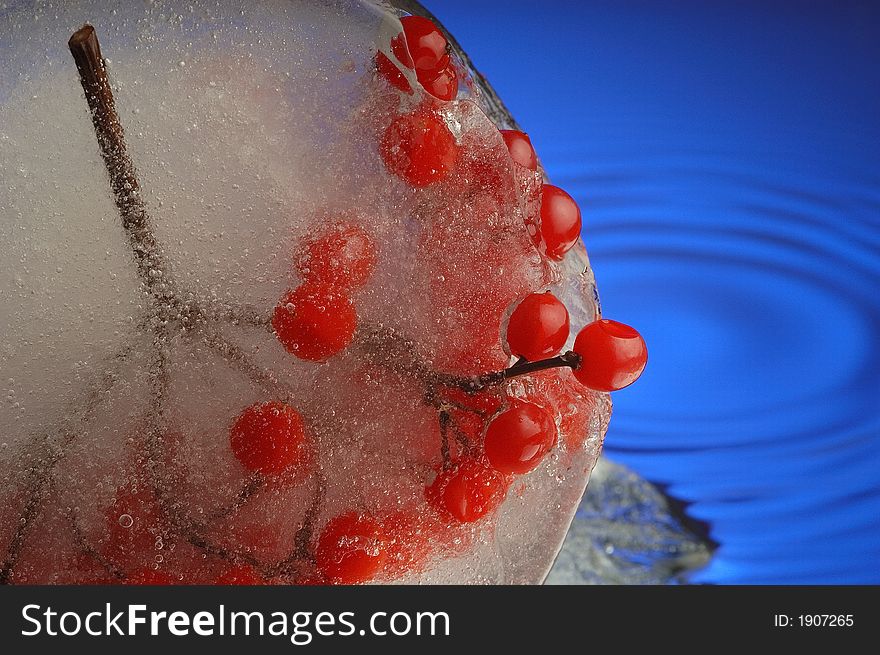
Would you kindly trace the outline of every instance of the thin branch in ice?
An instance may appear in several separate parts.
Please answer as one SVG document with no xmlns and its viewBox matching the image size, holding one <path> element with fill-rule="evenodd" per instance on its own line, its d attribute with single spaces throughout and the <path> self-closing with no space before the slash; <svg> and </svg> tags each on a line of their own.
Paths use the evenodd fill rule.
<svg viewBox="0 0 880 655">
<path fill-rule="evenodd" d="M 166 283 L 168 268 L 162 257 L 151 227 L 151 222 L 141 192 L 135 169 L 127 151 L 123 130 L 117 112 L 114 98 L 95 31 L 91 25 L 85 25 L 70 37 L 68 45 L 77 66 L 102 157 L 109 176 L 111 190 L 133 253 L 141 280 L 150 293 L 158 299 L 166 299 L 172 294 Z"/>
</svg>

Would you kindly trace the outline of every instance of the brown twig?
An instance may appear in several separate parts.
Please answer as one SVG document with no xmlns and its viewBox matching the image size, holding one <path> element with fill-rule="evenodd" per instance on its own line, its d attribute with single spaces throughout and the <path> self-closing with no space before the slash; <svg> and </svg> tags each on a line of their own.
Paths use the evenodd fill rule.
<svg viewBox="0 0 880 655">
<path fill-rule="evenodd" d="M 52 471 L 79 434 L 76 430 L 77 425 L 89 420 L 106 398 L 106 392 L 113 388 L 118 379 L 118 369 L 133 352 L 134 347 L 130 344 L 120 349 L 111 360 L 111 366 L 98 381 L 88 388 L 83 401 L 74 405 L 74 410 L 68 412 L 60 443 L 53 444 L 47 433 L 27 444 L 35 451 L 31 455 L 32 464 L 28 474 L 28 490 L 27 499 L 6 552 L 0 571 L 0 584 L 7 584 L 28 534 L 46 496 L 46 488 Z"/>
<path fill-rule="evenodd" d="M 205 529 L 212 522 L 226 518 L 234 513 L 243 506 L 254 496 L 266 486 L 266 480 L 261 474 L 254 474 L 251 478 L 236 495 L 233 502 L 210 513 L 207 519 L 198 524 L 198 529 Z"/>
<path fill-rule="evenodd" d="M 558 368 L 568 368 L 577 369 L 581 364 L 581 356 L 572 350 L 555 357 L 531 362 L 525 360 L 521 360 L 506 369 L 469 378 L 460 378 L 458 384 L 463 390 L 474 393 L 514 378 L 531 374 L 537 372 Z"/>
<path fill-rule="evenodd" d="M 81 82 L 89 108 L 102 158 L 109 175 L 111 190 L 133 253 L 141 280 L 153 296 L 159 299 L 167 299 L 171 294 L 167 281 L 169 273 L 167 263 L 163 259 L 154 236 L 135 170 L 127 151 L 123 130 L 116 110 L 114 97 L 107 74 L 100 47 L 94 28 L 90 25 L 85 25 L 70 37 L 68 44 L 79 72 Z"/>
<path fill-rule="evenodd" d="M 377 363 L 391 366 L 397 371 L 420 380 L 426 387 L 426 399 L 440 401 L 436 392 L 438 387 L 454 388 L 469 394 L 474 394 L 500 384 L 513 378 L 555 368 L 578 368 L 582 360 L 577 353 L 570 351 L 555 357 L 531 362 L 521 359 L 508 368 L 484 374 L 472 376 L 462 376 L 434 371 L 418 356 L 413 342 L 400 337 L 392 329 L 369 326 L 360 331 L 357 341 L 369 357 Z M 462 409 L 479 413 L 477 410 L 462 405 Z"/>
</svg>

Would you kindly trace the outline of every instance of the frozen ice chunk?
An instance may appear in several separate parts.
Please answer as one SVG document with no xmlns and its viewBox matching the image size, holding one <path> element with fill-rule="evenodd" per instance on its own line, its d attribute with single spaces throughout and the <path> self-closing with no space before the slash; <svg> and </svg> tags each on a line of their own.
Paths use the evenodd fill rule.
<svg viewBox="0 0 880 655">
<path fill-rule="evenodd" d="M 5 250 L 0 270 L 0 434 L 0 577 L 11 582 L 358 582 L 362 581 L 539 582 L 549 569 L 599 452 L 610 410 L 608 396 L 581 388 L 564 366 L 509 379 L 490 375 L 515 363 L 503 340 L 506 318 L 524 295 L 549 289 L 567 306 L 573 332 L 598 316 L 594 282 L 580 242 L 560 260 L 548 257 L 537 229 L 542 173 L 514 162 L 499 129 L 498 106 L 456 51 L 437 53 L 436 71 L 410 52 L 399 13 L 378 2 L 269 2 L 108 3 L 104 2 L 17 3 L 0 14 L 0 242 Z M 482 438 L 491 417 L 518 400 L 537 405 L 551 416 L 558 432 L 551 452 L 528 475 L 501 474 L 483 461 Z M 75 64 L 66 41 L 86 22 L 94 26 L 106 60 Z"/>
<path fill-rule="evenodd" d="M 715 546 L 701 526 L 685 519 L 672 499 L 625 467 L 601 458 L 593 471 L 588 489 L 582 500 L 560 553 L 546 581 L 550 584 L 656 584 L 685 583 L 693 572 L 707 565 Z"/>
</svg>

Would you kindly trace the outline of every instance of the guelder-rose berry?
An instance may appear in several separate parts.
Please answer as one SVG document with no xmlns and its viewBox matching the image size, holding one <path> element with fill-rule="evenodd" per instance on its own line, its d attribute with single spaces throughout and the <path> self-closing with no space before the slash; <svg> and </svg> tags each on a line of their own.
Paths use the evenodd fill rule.
<svg viewBox="0 0 880 655">
<path fill-rule="evenodd" d="M 293 408 L 279 401 L 253 404 L 240 413 L 234 422 L 230 432 L 230 443 L 233 454 L 246 470 L 267 475 L 277 475 L 285 472 L 308 459 L 308 446 L 305 428 L 300 414 Z"/>
<path fill-rule="evenodd" d="M 380 154 L 388 171 L 417 187 L 425 187 L 442 179 L 455 167 L 459 149 L 454 137 L 444 121 L 436 114 L 425 110 L 397 117 L 388 127 L 380 140 Z"/>
<path fill-rule="evenodd" d="M 430 19 L 420 16 L 407 16 L 400 19 L 406 38 L 406 43 L 416 71 L 422 71 L 433 72 L 442 67 L 448 58 L 447 48 L 448 44 L 445 37 Z"/>
<path fill-rule="evenodd" d="M 310 361 L 323 361 L 344 350 L 352 342 L 357 324 L 357 316 L 351 301 L 344 292 L 319 284 L 306 284 L 286 293 L 274 310 L 272 325 L 277 338 L 287 351 L 298 358 Z"/>
<path fill-rule="evenodd" d="M 356 512 L 350 512 L 331 519 L 320 535 L 315 552 L 315 560 L 318 570 L 328 581 L 338 584 L 355 584 L 368 581 L 381 571 L 387 559 L 387 538 L 379 522 L 368 515 Z"/>
<path fill-rule="evenodd" d="M 588 388 L 599 391 L 613 391 L 621 389 L 635 382 L 644 370 L 647 360 L 647 350 L 643 337 L 633 328 L 617 321 L 601 319 L 585 326 L 577 336 L 573 349 L 581 358 L 579 366 L 572 371 L 576 379 Z"/>
<path fill-rule="evenodd" d="M 145 484 L 138 485 L 130 481 L 117 488 L 113 501 L 104 513 L 104 526 L 103 533 L 97 546 L 102 557 L 120 567 L 130 564 L 133 553 L 142 553 L 155 543 L 155 535 L 161 533 L 161 513 L 152 490 Z"/>
<path fill-rule="evenodd" d="M 449 56 L 447 40 L 433 22 L 426 18 L 418 16 L 409 16 L 401 18 L 404 32 L 391 40 L 391 50 L 394 57 L 401 65 L 408 69 L 414 69 L 418 81 L 429 94 L 441 100 L 450 100 L 456 96 L 458 87 L 457 74 Z M 406 93 L 413 93 L 410 84 L 403 72 L 393 60 L 380 51 L 376 58 L 377 73 L 395 88 Z"/>
<path fill-rule="evenodd" d="M 418 78 L 420 83 L 427 92 L 438 99 L 446 101 L 451 100 L 457 95 L 458 89 L 458 80 L 457 75 L 453 66 L 450 64 L 435 72 L 429 74 L 427 73 L 417 72 Z"/>
<path fill-rule="evenodd" d="M 406 77 L 394 62 L 386 55 L 381 51 L 377 53 L 376 59 L 377 73 L 395 88 L 411 95 L 412 89 Z M 390 41 L 392 53 L 397 60 L 402 65 L 409 69 L 413 69 L 413 63 L 408 50 L 404 35 L 402 32 Z"/>
<path fill-rule="evenodd" d="M 469 457 L 463 459 L 452 468 L 439 473 L 432 484 L 426 490 L 426 499 L 433 506 L 463 523 L 474 522 L 497 509 L 503 501 L 507 490 L 507 482 L 503 475 L 496 470 L 487 466 L 475 459 Z"/>
<path fill-rule="evenodd" d="M 412 89 L 406 77 L 401 71 L 381 50 L 376 56 L 376 68 L 379 75 L 395 88 L 408 94 L 412 94 Z"/>
<path fill-rule="evenodd" d="M 295 262 L 296 268 L 303 280 L 313 288 L 328 287 L 340 290 L 353 290 L 361 287 L 367 282 L 375 267 L 376 261 L 376 245 L 373 239 L 358 225 L 337 224 L 318 235 L 308 240 L 303 244 L 299 258 Z"/>
<path fill-rule="evenodd" d="M 539 235 L 548 257 L 555 260 L 561 260 L 564 256 L 574 245 L 579 237 L 581 229 L 581 215 L 579 207 L 571 196 L 563 190 L 553 185 L 546 184 L 542 186 L 541 199 Z"/>
<path fill-rule="evenodd" d="M 510 316 L 507 328 L 507 343 L 511 354 L 533 361 L 553 356 L 561 350 L 569 336 L 569 315 L 565 305 L 550 292 L 530 294 L 523 299 Z"/>
<path fill-rule="evenodd" d="M 528 135 L 520 131 L 514 130 L 500 130 L 501 134 L 513 161 L 529 170 L 533 171 L 537 171 L 537 157 Z"/>
<path fill-rule="evenodd" d="M 546 454 L 553 448 L 557 439 L 557 428 L 553 417 L 545 410 L 535 404 L 513 400 L 509 408 L 497 415 L 490 423 L 487 429 L 484 446 L 487 458 L 492 467 L 502 473 L 517 474 L 527 473 L 537 467 Z"/>
</svg>

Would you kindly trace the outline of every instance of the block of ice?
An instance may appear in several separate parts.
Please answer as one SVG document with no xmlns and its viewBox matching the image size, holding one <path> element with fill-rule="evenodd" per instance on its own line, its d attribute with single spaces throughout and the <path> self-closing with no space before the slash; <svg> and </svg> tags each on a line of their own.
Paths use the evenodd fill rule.
<svg viewBox="0 0 880 655">
<path fill-rule="evenodd" d="M 504 347 L 505 320 L 523 295 L 550 289 L 568 308 L 573 333 L 599 316 L 594 281 L 582 243 L 559 260 L 547 256 L 534 232 L 542 174 L 515 163 L 498 129 L 511 127 L 500 106 L 453 47 L 446 72 L 458 85 L 449 101 L 398 48 L 403 13 L 379 2 L 189 2 L 111 3 L 85 0 L 60 4 L 17 3 L 0 11 L 0 241 L 0 367 L 4 399 L 0 406 L 0 576 L 10 582 L 211 582 L 236 580 L 299 583 L 364 579 L 445 582 L 539 582 L 554 558 L 598 455 L 610 411 L 607 394 L 585 390 L 564 367 L 484 384 L 487 375 L 516 361 Z M 559 431 L 555 447 L 531 473 L 490 479 L 505 501 L 473 518 L 476 505 L 493 502 L 480 477 L 459 478 L 466 522 L 440 510 L 429 492 L 436 479 L 478 450 L 491 415 L 520 398 L 551 413 Z M 101 144 L 101 110 L 91 116 L 67 39 L 86 22 L 99 36 L 125 146 Z"/>
</svg>

